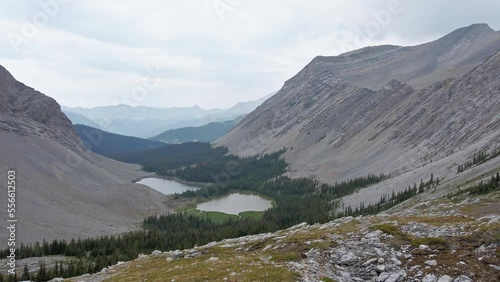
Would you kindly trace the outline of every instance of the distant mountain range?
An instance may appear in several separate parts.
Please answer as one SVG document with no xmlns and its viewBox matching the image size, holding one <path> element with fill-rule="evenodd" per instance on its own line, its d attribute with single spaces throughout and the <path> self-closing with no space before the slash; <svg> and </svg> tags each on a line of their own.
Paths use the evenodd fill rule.
<svg viewBox="0 0 500 282">
<path fill-rule="evenodd" d="M 232 120 L 249 113 L 256 108 L 272 95 L 272 94 L 255 101 L 241 102 L 226 110 L 219 109 L 205 110 L 197 106 L 186 108 L 164 108 L 142 107 L 133 107 L 126 105 L 94 107 L 95 108 L 78 108 L 62 107 L 63 112 L 69 117 L 74 124 L 81 124 L 90 126 L 104 130 L 112 133 L 143 138 L 149 138 L 157 135 L 167 130 L 188 127 L 202 126 L 212 122 L 222 122 Z"/>
<path fill-rule="evenodd" d="M 76 124 L 74 126 L 83 142 L 84 145 L 90 150 L 98 154 L 109 157 L 112 157 L 116 155 L 135 151 L 139 151 L 157 148 L 166 145 L 165 143 L 150 140 L 110 133 L 99 129 L 84 125 Z"/>
<path fill-rule="evenodd" d="M 178 144 L 188 142 L 211 142 L 216 140 L 220 138 L 229 132 L 242 118 L 238 118 L 233 120 L 221 122 L 213 122 L 206 125 L 201 126 L 197 127 L 187 127 L 175 129 L 168 130 L 156 136 L 149 138 L 151 140 L 162 142 L 169 144 Z"/>
<path fill-rule="evenodd" d="M 69 111 L 64 111 L 65 114 L 70 120 L 74 125 L 80 124 L 81 125 L 86 125 L 95 128 L 100 128 L 100 125 L 83 115 L 75 112 Z"/>
</svg>

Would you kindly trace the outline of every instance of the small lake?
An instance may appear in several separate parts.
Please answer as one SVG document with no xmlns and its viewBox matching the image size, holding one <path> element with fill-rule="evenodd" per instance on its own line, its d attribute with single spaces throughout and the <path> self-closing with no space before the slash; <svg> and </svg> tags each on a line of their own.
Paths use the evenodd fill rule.
<svg viewBox="0 0 500 282">
<path fill-rule="evenodd" d="M 146 178 L 142 179 L 136 183 L 145 185 L 162 193 L 166 195 L 176 194 L 177 193 L 179 194 L 189 190 L 195 190 L 199 189 L 199 187 L 187 185 L 173 180 L 164 179 L 152 177 L 150 178 Z"/>
<path fill-rule="evenodd" d="M 207 211 L 222 212 L 228 214 L 233 214 L 237 215 L 242 212 L 249 211 L 264 211 L 272 207 L 271 201 L 265 199 L 259 196 L 235 193 L 224 197 L 218 198 L 208 202 L 202 203 L 197 206 L 197 209 L 201 211 Z"/>
</svg>

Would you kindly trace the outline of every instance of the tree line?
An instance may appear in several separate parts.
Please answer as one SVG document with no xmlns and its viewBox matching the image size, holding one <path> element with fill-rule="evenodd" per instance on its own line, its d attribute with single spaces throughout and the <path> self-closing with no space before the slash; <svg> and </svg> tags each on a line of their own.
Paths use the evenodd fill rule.
<svg viewBox="0 0 500 282">
<path fill-rule="evenodd" d="M 359 207 L 353 208 L 349 206 L 341 213 L 336 215 L 340 217 L 345 216 L 354 216 L 376 214 L 393 207 L 413 197 L 430 189 L 439 185 L 439 178 L 434 179 L 434 175 L 432 173 L 429 181 L 425 182 L 422 179 L 418 188 L 416 182 L 413 186 L 409 186 L 403 190 L 396 193 L 393 189 L 391 196 L 386 194 L 382 195 L 377 203 L 366 205 L 362 202 Z"/>
<path fill-rule="evenodd" d="M 467 192 L 472 195 L 488 194 L 489 193 L 500 188 L 500 172 L 497 171 L 496 175 L 492 175 L 490 181 L 484 183 L 482 180 L 477 184 L 467 189 Z"/>
<path fill-rule="evenodd" d="M 470 168 L 484 163 L 490 160 L 499 156 L 500 156 L 500 149 L 496 149 L 489 153 L 486 151 L 481 151 L 473 155 L 473 159 L 469 161 L 462 164 L 458 165 L 457 170 L 457 174 L 461 173 Z"/>
<path fill-rule="evenodd" d="M 34 272 L 30 272 L 27 265 L 25 263 L 22 274 L 18 277 L 17 274 L 5 277 L 0 273 L 0 282 L 6 281 L 10 282 L 25 281 L 29 281 L 42 282 L 51 280 L 55 278 L 67 278 L 72 277 L 79 276 L 86 273 L 90 273 L 94 272 L 93 263 L 85 261 L 81 259 L 79 260 L 70 260 L 66 262 L 60 261 L 56 261 L 54 267 L 47 267 L 45 263 L 43 262 L 40 263 L 38 271 Z"/>
</svg>

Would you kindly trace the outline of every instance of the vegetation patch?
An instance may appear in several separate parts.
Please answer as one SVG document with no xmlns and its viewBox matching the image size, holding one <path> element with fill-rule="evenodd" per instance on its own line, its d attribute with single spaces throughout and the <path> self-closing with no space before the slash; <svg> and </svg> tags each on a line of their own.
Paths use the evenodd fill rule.
<svg viewBox="0 0 500 282">
<path fill-rule="evenodd" d="M 475 220 L 470 218 L 462 216 L 431 216 L 433 217 L 427 216 L 406 216 L 402 218 L 400 217 L 395 217 L 393 216 L 389 218 L 392 220 L 397 220 L 401 224 L 407 224 L 413 222 L 423 223 L 435 226 L 442 226 L 448 224 L 463 223 L 467 223 L 472 222 Z"/>
<path fill-rule="evenodd" d="M 406 238 L 406 235 L 402 232 L 401 228 L 395 225 L 391 224 L 380 224 L 372 227 L 372 229 L 379 230 L 385 233 L 393 236 L 397 238 L 402 239 Z"/>
<path fill-rule="evenodd" d="M 243 256 L 235 256 L 234 249 L 217 248 L 217 252 L 212 252 L 212 249 L 207 250 L 207 253 L 202 256 L 191 259 L 180 259 L 166 262 L 164 256 L 144 261 L 139 260 L 130 263 L 126 268 L 122 268 L 119 273 L 105 281 L 109 282 L 124 281 L 165 281 L 166 276 L 169 280 L 182 281 L 287 281 L 294 281 L 298 279 L 298 274 L 290 271 L 282 263 L 294 258 L 293 254 L 283 254 L 280 258 L 275 261 L 266 262 L 261 259 L 262 254 L 255 252 L 248 253 Z M 212 257 L 218 258 L 215 260 L 208 260 Z"/>
<path fill-rule="evenodd" d="M 301 258 L 301 254 L 297 252 L 289 252 L 287 253 L 277 253 L 276 255 L 272 256 L 271 260 L 275 262 L 282 262 L 299 261 Z"/>
<path fill-rule="evenodd" d="M 425 237 L 423 238 L 416 238 L 411 240 L 411 245 L 415 247 L 417 247 L 421 245 L 426 245 L 434 249 L 443 250 L 447 249 L 447 242 L 446 240 L 442 238 L 432 237 Z"/>
</svg>

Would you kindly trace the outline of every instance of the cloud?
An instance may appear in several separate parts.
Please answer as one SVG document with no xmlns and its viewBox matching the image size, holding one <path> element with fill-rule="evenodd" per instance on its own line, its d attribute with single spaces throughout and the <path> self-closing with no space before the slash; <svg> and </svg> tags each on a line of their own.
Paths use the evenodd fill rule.
<svg viewBox="0 0 500 282">
<path fill-rule="evenodd" d="M 478 22 L 487 22 L 495 29 L 500 28 L 500 20 L 495 11 L 500 10 L 500 3 L 495 0 L 467 1 L 463 0 L 421 1 L 402 0 L 346 1 L 319 0 L 315 1 L 292 0 L 286 1 L 240 0 L 163 1 L 159 0 L 135 1 L 128 0 L 90 1 L 77 1 L 65 0 L 29 40 L 20 44 L 17 51 L 11 46 L 9 34 L 22 35 L 24 30 L 47 6 L 64 0 L 42 0 L 38 1 L 15 1 L 0 11 L 0 33 L 4 35 L 0 40 L 0 62 L 21 81 L 53 97 L 61 103 L 70 106 L 95 106 L 115 103 L 143 82 L 151 67 L 160 70 L 156 75 L 162 78 L 158 86 L 148 91 L 147 98 L 140 101 L 144 105 L 162 107 L 199 105 L 206 108 L 228 107 L 235 103 L 259 98 L 279 89 L 285 81 L 295 74 L 317 55 L 336 55 L 346 51 L 370 45 L 387 44 L 412 45 L 435 39 L 457 28 Z M 398 13 L 385 13 L 395 2 L 400 8 Z M 379 29 L 374 29 L 373 23 L 378 21 Z"/>
</svg>

